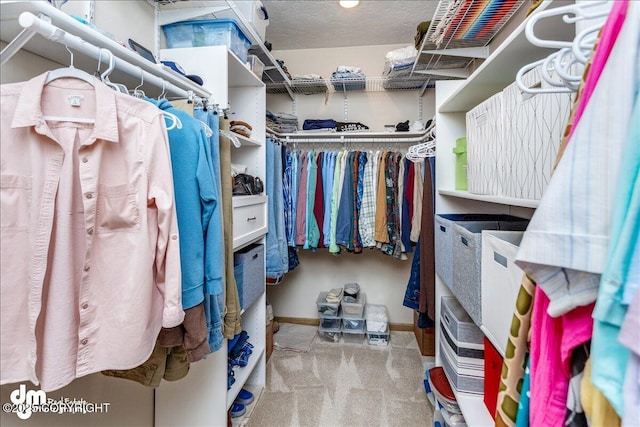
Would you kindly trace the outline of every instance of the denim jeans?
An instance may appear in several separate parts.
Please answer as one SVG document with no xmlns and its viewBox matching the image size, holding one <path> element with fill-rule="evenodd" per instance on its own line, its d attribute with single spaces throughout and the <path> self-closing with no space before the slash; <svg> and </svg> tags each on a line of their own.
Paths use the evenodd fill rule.
<svg viewBox="0 0 640 427">
<path fill-rule="evenodd" d="M 266 151 L 266 191 L 268 198 L 268 232 L 266 236 L 266 275 L 270 278 L 280 280 L 288 267 L 288 252 L 281 254 L 281 239 L 286 250 L 286 238 L 284 234 L 284 207 L 282 193 L 282 169 L 280 152 L 273 141 L 267 138 Z M 282 236 L 279 236 L 278 229 L 278 215 L 282 220 L 280 227 Z M 277 163 L 281 164 L 279 168 L 274 165 Z M 276 185 L 279 178 L 280 185 Z M 282 261 L 286 259 L 286 266 Z M 276 174 L 279 169 L 280 175 Z M 278 195 L 278 187 L 280 191 Z"/>
</svg>

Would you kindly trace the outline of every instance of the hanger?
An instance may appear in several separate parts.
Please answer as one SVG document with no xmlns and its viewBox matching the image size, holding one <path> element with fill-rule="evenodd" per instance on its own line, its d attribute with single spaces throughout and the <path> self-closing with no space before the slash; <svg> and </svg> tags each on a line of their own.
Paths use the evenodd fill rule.
<svg viewBox="0 0 640 427">
<path fill-rule="evenodd" d="M 219 133 L 219 134 L 230 139 L 233 144 L 236 148 L 240 148 L 241 144 L 236 135 L 232 132 L 221 129 L 220 128 Z"/>
<path fill-rule="evenodd" d="M 104 50 L 107 53 L 109 58 L 109 65 L 107 69 L 100 75 L 101 80 L 109 87 L 117 91 L 121 92 L 121 88 L 117 85 L 109 81 L 109 76 L 115 68 L 115 58 L 112 52 L 105 48 L 100 48 L 100 55 L 99 53 L 100 59 Z"/>
<path fill-rule="evenodd" d="M 572 47 L 573 42 L 544 39 L 541 39 L 536 36 L 534 30 L 535 24 L 541 19 L 554 16 L 563 15 L 563 21 L 568 24 L 576 22 L 583 19 L 591 19 L 601 17 L 608 15 L 608 10 L 598 9 L 594 10 L 591 8 L 604 6 L 610 2 L 607 1 L 594 1 L 588 2 L 539 11 L 530 16 L 525 26 L 525 34 L 528 40 L 534 45 L 539 47 L 557 49 L 568 48 Z M 572 14 L 575 16 L 568 16 Z"/>
<path fill-rule="evenodd" d="M 65 49 L 69 52 L 70 56 L 70 63 L 69 67 L 65 68 L 60 68 L 53 70 L 48 73 L 44 85 L 48 84 L 54 80 L 61 78 L 73 78 L 85 81 L 86 82 L 93 86 L 96 84 L 92 75 L 74 67 L 74 55 L 67 45 L 65 45 Z"/>
<path fill-rule="evenodd" d="M 158 97 L 157 100 L 159 101 L 163 98 L 166 93 L 165 80 L 162 80 L 162 91 Z"/>
<path fill-rule="evenodd" d="M 141 68 L 139 67 L 138 67 L 140 71 L 141 80 L 140 84 L 136 87 L 134 89 L 131 94 L 133 96 L 139 99 L 140 99 L 144 98 L 145 94 L 140 88 L 143 86 L 144 82 L 144 75 Z"/>
</svg>

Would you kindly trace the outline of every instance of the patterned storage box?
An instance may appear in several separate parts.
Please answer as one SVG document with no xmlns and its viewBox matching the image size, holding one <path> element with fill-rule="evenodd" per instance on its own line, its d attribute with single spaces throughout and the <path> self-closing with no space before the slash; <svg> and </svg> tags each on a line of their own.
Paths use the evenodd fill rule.
<svg viewBox="0 0 640 427">
<path fill-rule="evenodd" d="M 503 93 L 499 92 L 469 111 L 466 115 L 467 143 L 467 183 L 469 193 L 492 195 L 502 195 L 504 175 L 503 166 L 504 161 L 502 137 L 502 123 Z"/>
<path fill-rule="evenodd" d="M 510 197 L 539 200 L 549 182 L 559 147 L 571 110 L 573 95 L 568 93 L 546 93 L 533 95 L 521 92 L 517 84 L 513 83 L 503 90 L 503 122 L 504 176 L 503 195 Z M 534 68 L 523 76 L 523 82 L 529 87 L 549 88 L 550 86 L 541 76 L 539 68 Z"/>
</svg>

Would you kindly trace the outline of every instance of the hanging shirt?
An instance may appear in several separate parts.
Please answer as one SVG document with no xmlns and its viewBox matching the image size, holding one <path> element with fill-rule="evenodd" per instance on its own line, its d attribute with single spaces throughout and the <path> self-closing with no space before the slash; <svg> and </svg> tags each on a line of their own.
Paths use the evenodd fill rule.
<svg viewBox="0 0 640 427">
<path fill-rule="evenodd" d="M 303 152 L 300 159 L 300 175 L 296 213 L 296 237 L 295 241 L 296 245 L 301 246 L 305 244 L 307 224 L 306 226 L 307 213 L 306 210 L 307 201 L 306 197 L 308 176 L 307 169 L 307 153 Z"/>
<path fill-rule="evenodd" d="M 360 211 L 359 231 L 361 238 L 363 247 L 371 247 L 375 246 L 374 232 L 375 210 L 374 185 L 373 176 L 373 170 L 375 162 L 375 154 L 369 152 L 370 156 L 365 165 L 363 175 L 363 190 Z"/>
<path fill-rule="evenodd" d="M 421 233 L 422 213 L 423 191 L 423 180 L 422 167 L 424 164 L 424 160 L 423 162 L 415 164 L 414 169 L 414 181 L 413 204 L 413 213 L 412 217 L 410 238 L 412 242 L 418 242 Z"/>
<path fill-rule="evenodd" d="M 161 327 L 174 327 L 182 322 L 180 250 L 169 149 L 163 113 L 148 102 L 113 91 L 96 79 L 94 87 L 75 79 L 58 79 L 44 87 L 47 72 L 26 82 L 2 85 L 0 143 L 2 184 L 0 249 L 2 254 L 0 293 L 1 367 L 0 384 L 31 381 L 45 391 L 61 388 L 78 377 L 112 368 L 126 369 L 141 365 L 152 352 Z M 43 115 L 64 116 L 83 115 L 97 120 L 94 125 L 66 122 L 45 122 Z M 68 95 L 83 95 L 81 108 L 73 107 L 67 102 Z"/>
<path fill-rule="evenodd" d="M 339 204 L 341 193 L 342 179 L 344 172 L 344 163 L 345 151 L 341 151 L 337 153 L 335 166 L 333 184 L 331 206 L 330 233 L 330 244 L 329 249 L 330 253 L 339 253 L 339 249 L 336 238 L 337 232 L 337 220 Z"/>
<path fill-rule="evenodd" d="M 336 152 L 329 152 L 325 154 L 325 158 L 323 162 L 324 209 L 323 230 L 324 239 L 323 243 L 324 247 L 329 247 L 331 231 L 331 203 L 333 188 L 333 180 L 335 169 Z"/>
<path fill-rule="evenodd" d="M 618 186 L 618 175 L 635 95 L 638 89 L 637 61 L 640 54 L 640 19 L 637 2 L 630 2 L 625 21 L 581 119 L 576 125 L 572 137 L 526 230 L 516 258 L 516 263 L 542 287 L 550 299 L 549 312 L 552 316 L 558 316 L 576 307 L 595 301 L 607 258 L 613 205 Z"/>
<path fill-rule="evenodd" d="M 388 152 L 385 151 L 381 153 L 378 170 L 378 174 L 376 196 L 375 225 L 375 232 L 374 237 L 377 242 L 382 243 L 390 242 L 387 228 L 386 194 L 386 182 L 385 177 L 386 159 Z"/>
<path fill-rule="evenodd" d="M 306 219 L 306 234 L 304 244 L 304 249 L 317 248 L 320 235 L 318 225 L 314 215 L 315 198 L 317 182 L 317 157 L 318 153 L 312 152 L 308 154 L 307 181 Z"/>
<path fill-rule="evenodd" d="M 326 162 L 327 153 L 319 152 L 316 162 L 317 164 L 316 190 L 315 194 L 314 211 L 313 213 L 319 230 L 319 239 L 316 247 L 322 247 L 323 243 L 324 235 L 324 189 L 323 172 L 324 162 Z"/>
</svg>

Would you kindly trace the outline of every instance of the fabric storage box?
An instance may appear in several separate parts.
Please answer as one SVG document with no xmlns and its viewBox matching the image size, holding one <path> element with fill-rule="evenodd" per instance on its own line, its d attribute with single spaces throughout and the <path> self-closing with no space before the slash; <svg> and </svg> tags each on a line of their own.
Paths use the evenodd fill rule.
<svg viewBox="0 0 640 427">
<path fill-rule="evenodd" d="M 443 367 L 453 386 L 458 390 L 481 394 L 484 386 L 484 336 L 479 327 L 475 325 L 458 301 L 452 297 L 441 297 L 440 337 L 440 354 Z"/>
<path fill-rule="evenodd" d="M 496 226 L 486 224 L 470 222 L 457 222 L 454 228 L 453 260 L 454 264 L 453 283 L 452 292 L 477 325 L 482 324 L 481 266 L 482 230 L 525 230 L 528 224 L 528 220 L 520 218 L 503 215 L 501 219 L 498 215 Z"/>
<path fill-rule="evenodd" d="M 236 280 L 241 308 L 246 309 L 250 307 L 260 296 L 265 291 L 265 284 L 264 271 L 265 267 L 264 252 L 264 245 L 260 244 L 256 244 L 238 251 L 234 253 L 234 273 L 236 273 Z"/>
<path fill-rule="evenodd" d="M 326 297 L 329 292 L 320 292 L 316 302 L 319 313 L 324 316 L 338 316 L 340 311 L 340 302 L 332 303 L 326 301 Z"/>
<path fill-rule="evenodd" d="M 500 221 L 508 221 L 517 218 L 507 215 L 481 214 L 439 214 L 434 216 L 434 224 L 435 266 L 437 274 L 449 289 L 453 290 L 453 280 L 454 262 L 453 258 L 454 226 L 460 222 L 470 222 L 478 224 L 488 229 L 499 229 L 500 225 Z"/>
<path fill-rule="evenodd" d="M 356 302 L 347 302 L 343 299 L 341 303 L 342 311 L 343 318 L 355 318 L 359 319 L 364 318 L 364 310 L 366 298 L 364 292 L 359 292 Z"/>
<path fill-rule="evenodd" d="M 203 46 L 227 46 L 244 64 L 247 60 L 248 50 L 251 44 L 249 40 L 233 19 L 215 19 L 211 20 L 196 20 L 179 22 L 165 25 L 162 27 L 166 37 L 168 48 L 202 47 Z"/>
<path fill-rule="evenodd" d="M 503 128 L 504 168 L 505 172 L 503 194 L 509 197 L 540 200 L 550 180 L 557 154 L 571 110 L 573 94 L 566 93 L 543 93 L 534 95 L 521 92 L 516 83 L 513 83 L 503 90 L 504 115 Z M 523 83 L 530 87 L 550 88 L 551 87 L 541 76 L 540 65 L 522 76 Z"/>
<path fill-rule="evenodd" d="M 365 318 L 360 319 L 354 318 L 344 318 L 342 322 L 342 327 L 343 332 L 347 331 L 356 332 L 360 332 L 365 333 Z"/>
<path fill-rule="evenodd" d="M 483 331 L 500 353 L 504 356 L 510 330 L 514 309 L 524 272 L 514 263 L 519 245 L 524 233 L 516 231 L 484 231 L 482 234 L 481 264 L 482 326 Z"/>
<path fill-rule="evenodd" d="M 319 326 L 318 331 L 318 335 L 323 341 L 332 342 L 339 342 L 341 335 L 341 327 L 335 328 L 324 328 L 321 326 Z"/>
<path fill-rule="evenodd" d="M 502 113 L 503 99 L 503 93 L 499 92 L 472 109 L 466 115 L 467 143 L 467 183 L 469 193 L 492 195 L 502 195 L 504 175 L 503 168 L 503 140 L 502 135 L 503 117 Z"/>
<path fill-rule="evenodd" d="M 342 334 L 344 343 L 363 344 L 365 334 L 364 329 L 360 332 L 352 330 L 344 329 L 343 327 Z"/>
</svg>

